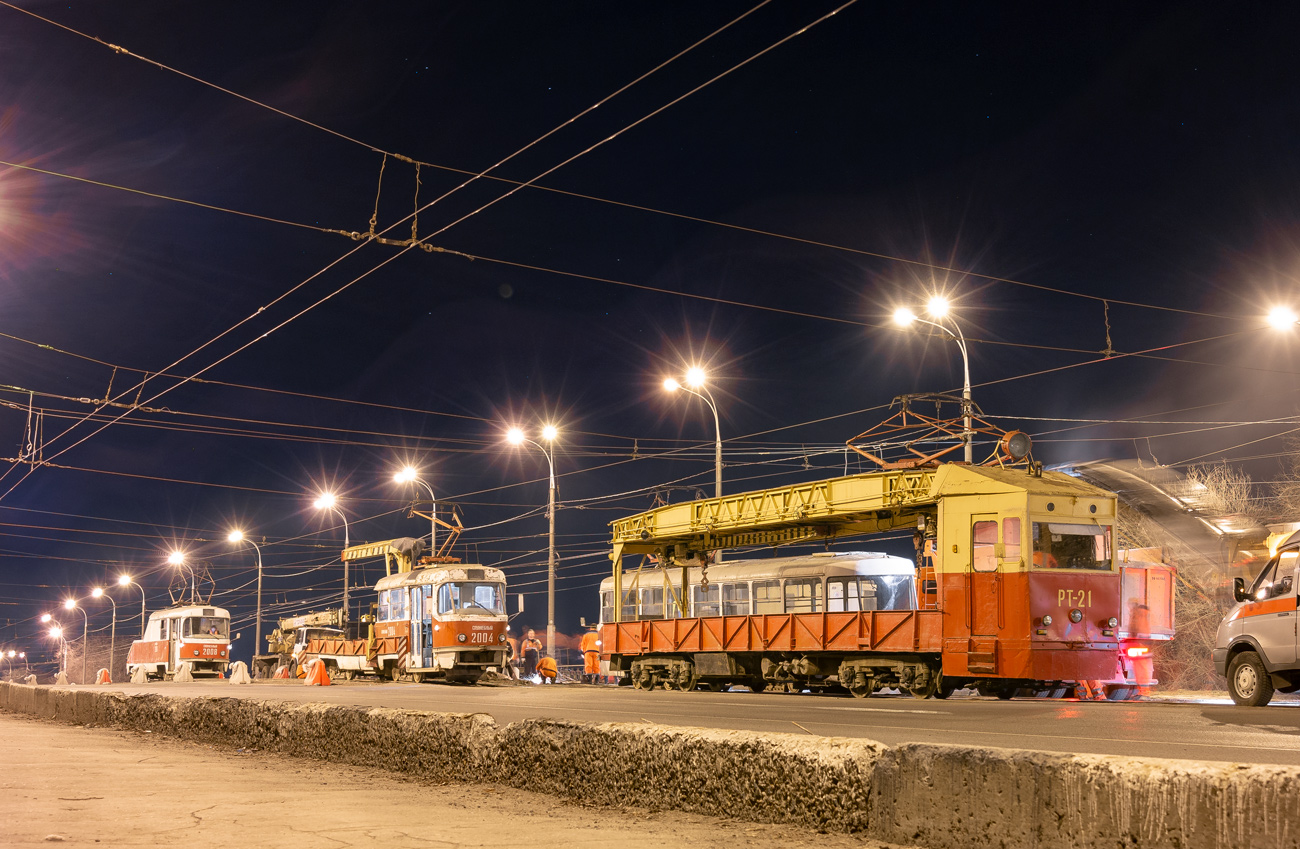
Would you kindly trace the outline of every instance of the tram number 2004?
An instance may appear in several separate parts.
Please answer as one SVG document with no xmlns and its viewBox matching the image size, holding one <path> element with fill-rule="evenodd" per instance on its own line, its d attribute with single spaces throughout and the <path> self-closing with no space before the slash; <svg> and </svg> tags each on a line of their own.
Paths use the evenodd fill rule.
<svg viewBox="0 0 1300 849">
<path fill-rule="evenodd" d="M 470 643 L 491 643 L 493 640 L 493 634 L 490 632 L 476 632 L 470 634 Z"/>
<path fill-rule="evenodd" d="M 1058 592 L 1058 607 L 1087 607 L 1092 606 L 1091 590 L 1083 590 L 1061 589 Z"/>
</svg>

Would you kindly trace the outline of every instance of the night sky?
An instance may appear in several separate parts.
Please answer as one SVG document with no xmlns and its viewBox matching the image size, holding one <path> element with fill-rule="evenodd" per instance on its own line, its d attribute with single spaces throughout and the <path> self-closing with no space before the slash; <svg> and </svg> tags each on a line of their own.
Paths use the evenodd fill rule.
<svg viewBox="0 0 1300 849">
<path fill-rule="evenodd" d="M 343 527 L 311 506 L 320 490 L 337 492 L 354 543 L 427 532 L 391 475 L 407 461 L 464 517 L 463 558 L 506 568 L 513 592 L 529 593 L 520 625 L 545 627 L 546 459 L 504 444 L 506 427 L 557 424 L 559 631 L 595 616 L 609 520 L 650 507 L 657 489 L 675 501 L 713 490 L 712 416 L 700 401 L 663 392 L 661 381 L 699 363 L 718 402 L 730 493 L 860 470 L 843 443 L 883 419 L 897 394 L 959 389 L 962 360 L 952 343 L 891 324 L 891 312 L 944 292 L 969 339 L 975 402 L 1001 425 L 1035 434 L 1035 457 L 1048 464 L 1112 457 L 1175 465 L 1229 458 L 1267 482 L 1296 423 L 1300 333 L 1270 329 L 1263 316 L 1278 303 L 1300 309 L 1300 99 L 1293 41 L 1300 15 L 1281 4 L 909 4 L 837 3 L 167 3 L 0 3 L 0 562 L 0 644 L 49 655 L 35 616 L 126 570 L 145 586 L 151 609 L 165 600 L 173 547 L 207 564 L 250 652 L 255 559 L 224 539 L 238 525 L 263 545 L 268 619 L 338 602 Z M 352 239 L 349 232 L 409 240 L 417 203 L 416 233 L 434 252 Z M 23 462 L 29 420 L 42 424 L 44 466 Z M 113 591 L 123 615 L 140 601 L 133 589 Z M 358 599 L 383 567 L 358 575 Z"/>
</svg>

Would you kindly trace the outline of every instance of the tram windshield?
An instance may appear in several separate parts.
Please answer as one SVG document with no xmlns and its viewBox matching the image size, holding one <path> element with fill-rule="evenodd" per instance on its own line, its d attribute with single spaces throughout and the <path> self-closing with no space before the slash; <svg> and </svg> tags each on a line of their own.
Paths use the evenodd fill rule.
<svg viewBox="0 0 1300 849">
<path fill-rule="evenodd" d="M 496 583 L 463 581 L 445 583 L 438 586 L 438 612 L 443 615 L 454 611 L 499 614 L 504 613 L 504 584 Z"/>
<path fill-rule="evenodd" d="M 189 617 L 182 620 L 182 637 L 227 637 L 229 630 L 229 619 L 224 617 Z"/>
<path fill-rule="evenodd" d="M 1040 568 L 1093 570 L 1111 570 L 1110 527 L 1084 524 L 1049 523 L 1033 522 L 1033 566 Z"/>
</svg>

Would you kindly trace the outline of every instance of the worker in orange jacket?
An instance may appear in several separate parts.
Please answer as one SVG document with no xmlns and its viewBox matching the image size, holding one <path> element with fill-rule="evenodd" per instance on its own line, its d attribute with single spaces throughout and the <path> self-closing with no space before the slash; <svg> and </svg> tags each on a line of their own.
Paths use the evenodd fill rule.
<svg viewBox="0 0 1300 849">
<path fill-rule="evenodd" d="M 537 638 L 533 629 L 527 629 L 526 638 L 521 645 L 523 666 L 522 673 L 523 678 L 531 680 L 537 673 L 537 664 L 544 650 L 542 642 Z"/>
<path fill-rule="evenodd" d="M 545 656 L 538 661 L 537 668 L 537 673 L 540 677 L 543 684 L 551 684 L 555 683 L 558 675 L 558 667 L 556 661 L 553 657 Z"/>
<path fill-rule="evenodd" d="M 592 625 L 588 631 L 583 634 L 580 643 L 580 649 L 583 655 L 584 665 L 583 683 L 596 684 L 600 671 L 600 651 L 601 642 L 597 633 L 597 625 Z"/>
</svg>

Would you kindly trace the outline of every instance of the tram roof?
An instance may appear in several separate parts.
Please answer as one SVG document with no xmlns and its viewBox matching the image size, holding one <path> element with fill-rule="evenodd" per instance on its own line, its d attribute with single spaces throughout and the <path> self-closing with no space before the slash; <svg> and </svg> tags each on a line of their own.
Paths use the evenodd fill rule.
<svg viewBox="0 0 1300 849">
<path fill-rule="evenodd" d="M 190 615 L 204 617 L 229 617 L 228 610 L 212 605 L 180 605 L 153 611 L 149 613 L 149 619 Z"/>
<path fill-rule="evenodd" d="M 375 586 L 376 591 L 382 591 L 398 587 L 437 583 L 441 581 L 464 581 L 475 580 L 501 582 L 506 580 L 504 572 L 497 568 L 484 566 L 480 564 L 436 564 L 424 568 L 392 574 L 380 579 Z M 479 572 L 482 576 L 470 577 L 471 571 Z"/>
</svg>

